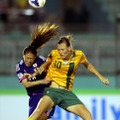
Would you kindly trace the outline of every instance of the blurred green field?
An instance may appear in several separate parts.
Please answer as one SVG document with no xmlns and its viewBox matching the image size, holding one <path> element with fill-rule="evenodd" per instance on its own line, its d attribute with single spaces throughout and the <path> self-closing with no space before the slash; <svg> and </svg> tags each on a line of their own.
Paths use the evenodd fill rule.
<svg viewBox="0 0 120 120">
<path fill-rule="evenodd" d="M 73 89 L 73 92 L 76 94 L 80 94 L 78 95 L 82 94 L 80 95 L 87 94 L 115 94 L 113 95 L 117 94 L 120 94 L 120 89 L 108 89 L 110 90 L 102 89 L 103 90 L 99 89 L 83 89 L 79 90 L 77 89 Z M 26 94 L 26 92 L 23 88 L 23 90 L 19 89 L 8 89 L 10 90 L 6 89 L 8 90 L 2 89 L 0 89 L 0 95 L 9 95 L 10 94 L 19 95 L 23 94 L 21 95 Z"/>
<path fill-rule="evenodd" d="M 73 90 L 74 93 L 79 94 L 120 94 L 120 88 L 116 88 L 116 81 L 114 76 L 106 76 L 109 80 L 110 81 L 110 85 L 108 86 L 104 85 L 99 79 L 93 76 L 76 76 L 74 83 Z M 22 84 L 18 82 L 18 80 L 16 76 L 0 76 L 0 95 L 15 94 L 17 95 L 22 94 L 26 94 L 26 91 Z"/>
</svg>

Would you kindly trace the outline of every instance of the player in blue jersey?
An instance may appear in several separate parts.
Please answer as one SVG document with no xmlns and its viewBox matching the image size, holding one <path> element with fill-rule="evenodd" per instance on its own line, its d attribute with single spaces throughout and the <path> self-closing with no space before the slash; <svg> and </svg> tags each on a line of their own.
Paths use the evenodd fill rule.
<svg viewBox="0 0 120 120">
<path fill-rule="evenodd" d="M 29 116 L 33 113 L 40 99 L 43 95 L 44 89 L 45 88 L 49 86 L 49 81 L 45 80 L 43 80 L 46 74 L 47 73 L 44 73 L 40 75 L 38 75 L 33 78 L 28 78 L 30 74 L 34 73 L 45 61 L 45 58 L 42 56 L 38 56 L 37 53 L 38 48 L 41 48 L 43 45 L 57 34 L 57 30 L 56 32 L 57 26 L 55 24 L 51 24 L 47 23 L 46 24 L 40 25 L 37 26 L 32 33 L 32 41 L 30 45 L 26 47 L 23 51 L 23 57 L 18 63 L 16 66 L 16 73 L 18 77 L 19 82 L 23 84 L 26 89 L 27 93 L 29 97 Z M 52 117 L 55 108 L 54 107 L 48 111 L 45 112 L 40 119 L 41 120 L 45 120 Z"/>
</svg>

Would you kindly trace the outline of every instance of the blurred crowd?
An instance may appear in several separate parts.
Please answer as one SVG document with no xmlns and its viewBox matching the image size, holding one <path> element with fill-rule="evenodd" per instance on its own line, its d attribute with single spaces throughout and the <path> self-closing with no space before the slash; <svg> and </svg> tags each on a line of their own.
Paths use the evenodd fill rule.
<svg viewBox="0 0 120 120">
<path fill-rule="evenodd" d="M 27 32 L 31 30 L 34 24 L 46 22 L 53 22 L 62 25 L 65 31 L 74 32 L 95 32 L 110 33 L 114 31 L 115 21 L 115 17 L 112 13 L 114 12 L 107 7 L 110 5 L 111 7 L 112 3 L 108 2 L 111 4 L 105 4 L 102 1 L 100 2 L 96 0 L 91 0 L 89 3 L 89 0 L 46 0 L 46 3 L 44 7 L 39 9 L 35 9 L 30 6 L 28 2 L 28 0 L 6 0 L 2 1 L 2 0 L 0 2 L 0 32 L 8 32 L 12 30 L 19 30 L 23 32 Z M 117 3 L 113 5 L 117 5 Z M 113 0 L 111 1 L 114 2 Z"/>
<path fill-rule="evenodd" d="M 30 6 L 27 0 L 3 0 L 5 1 L 0 1 L 0 22 L 2 27 L 3 25 L 4 31 L 8 31 L 12 29 L 16 29 L 18 26 L 19 23 L 21 27 L 24 31 L 27 27 L 26 28 L 26 24 L 32 23 L 34 24 L 47 21 L 58 22 L 62 23 L 63 24 L 75 23 L 88 24 L 89 22 L 90 17 L 90 13 L 88 9 L 83 5 L 81 7 L 80 0 L 59 0 L 60 5 L 58 5 L 60 10 L 58 14 L 56 9 L 56 12 L 54 9 L 54 13 L 56 14 L 51 13 L 45 9 L 47 9 L 47 7 L 44 7 L 39 9 L 35 9 Z M 54 6 L 49 6 L 52 10 Z M 51 0 L 51 2 L 53 1 L 55 0 Z M 59 18 L 59 19 L 57 18 L 58 16 Z M 55 5 L 54 3 L 53 5 Z M 2 30 L 3 32 L 3 29 Z"/>
<path fill-rule="evenodd" d="M 22 25 L 30 23 L 44 22 L 45 16 L 46 16 L 45 11 L 45 10 L 41 8 L 41 10 L 37 9 L 34 9 L 29 5 L 27 0 L 3 0 L 5 1 L 0 1 L 0 22 L 2 25 L 5 31 L 9 31 L 11 29 L 15 29 L 13 28 L 18 26 L 18 24 Z"/>
</svg>

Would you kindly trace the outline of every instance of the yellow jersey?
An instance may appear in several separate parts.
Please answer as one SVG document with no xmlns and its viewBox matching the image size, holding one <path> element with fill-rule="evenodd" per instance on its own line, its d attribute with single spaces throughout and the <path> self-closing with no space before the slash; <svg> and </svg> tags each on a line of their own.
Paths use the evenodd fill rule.
<svg viewBox="0 0 120 120">
<path fill-rule="evenodd" d="M 49 56 L 48 55 L 47 61 L 51 62 L 50 67 L 49 65 L 48 71 L 46 77 L 46 78 L 50 79 L 56 83 L 59 85 L 57 86 L 62 86 L 68 89 L 68 90 L 72 90 L 73 85 L 76 72 L 77 69 L 80 64 L 82 64 L 87 61 L 87 60 L 84 54 L 81 50 L 74 50 L 73 53 L 72 57 L 68 60 L 63 60 L 60 55 L 58 51 L 59 50 L 52 50 Z"/>
</svg>

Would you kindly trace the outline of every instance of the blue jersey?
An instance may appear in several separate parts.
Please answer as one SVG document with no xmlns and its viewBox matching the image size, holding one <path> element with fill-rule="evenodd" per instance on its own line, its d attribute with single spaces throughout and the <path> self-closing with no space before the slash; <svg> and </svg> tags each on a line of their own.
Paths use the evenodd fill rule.
<svg viewBox="0 0 120 120">
<path fill-rule="evenodd" d="M 29 98 L 29 116 L 33 113 L 36 108 L 39 101 L 43 95 L 44 89 L 44 88 L 49 86 L 50 85 L 43 84 L 41 85 L 37 85 L 32 87 L 26 88 L 27 92 L 30 97 Z M 46 60 L 44 57 L 40 56 L 38 57 L 37 57 L 34 63 L 31 67 L 27 67 L 25 64 L 23 59 L 19 62 L 18 63 L 16 66 L 16 73 L 18 77 L 19 82 L 23 82 L 21 81 L 24 80 L 24 73 L 29 73 L 31 74 L 35 72 L 38 68 L 39 67 L 43 64 Z M 55 107 L 53 107 L 53 108 L 46 112 L 46 113 L 49 119 L 50 118 L 52 117 L 54 113 Z M 47 75 L 44 73 L 43 74 L 36 76 L 33 80 L 33 81 L 36 80 L 45 79 L 43 78 Z"/>
<path fill-rule="evenodd" d="M 19 82 L 23 82 L 21 81 L 24 80 L 24 73 L 30 73 L 31 74 L 35 72 L 38 68 L 39 67 L 43 64 L 46 60 L 44 57 L 40 56 L 38 57 L 37 57 L 34 63 L 31 67 L 27 67 L 25 64 L 23 58 L 16 66 L 16 73 L 18 77 Z M 45 84 L 41 84 L 43 85 L 39 85 L 27 88 L 26 89 L 29 96 L 39 94 L 41 94 L 39 93 L 43 94 L 44 88 L 49 86 Z M 45 75 L 45 73 L 44 73 L 40 75 L 39 75 L 34 78 L 34 80 L 37 80 L 44 79 Z"/>
</svg>

